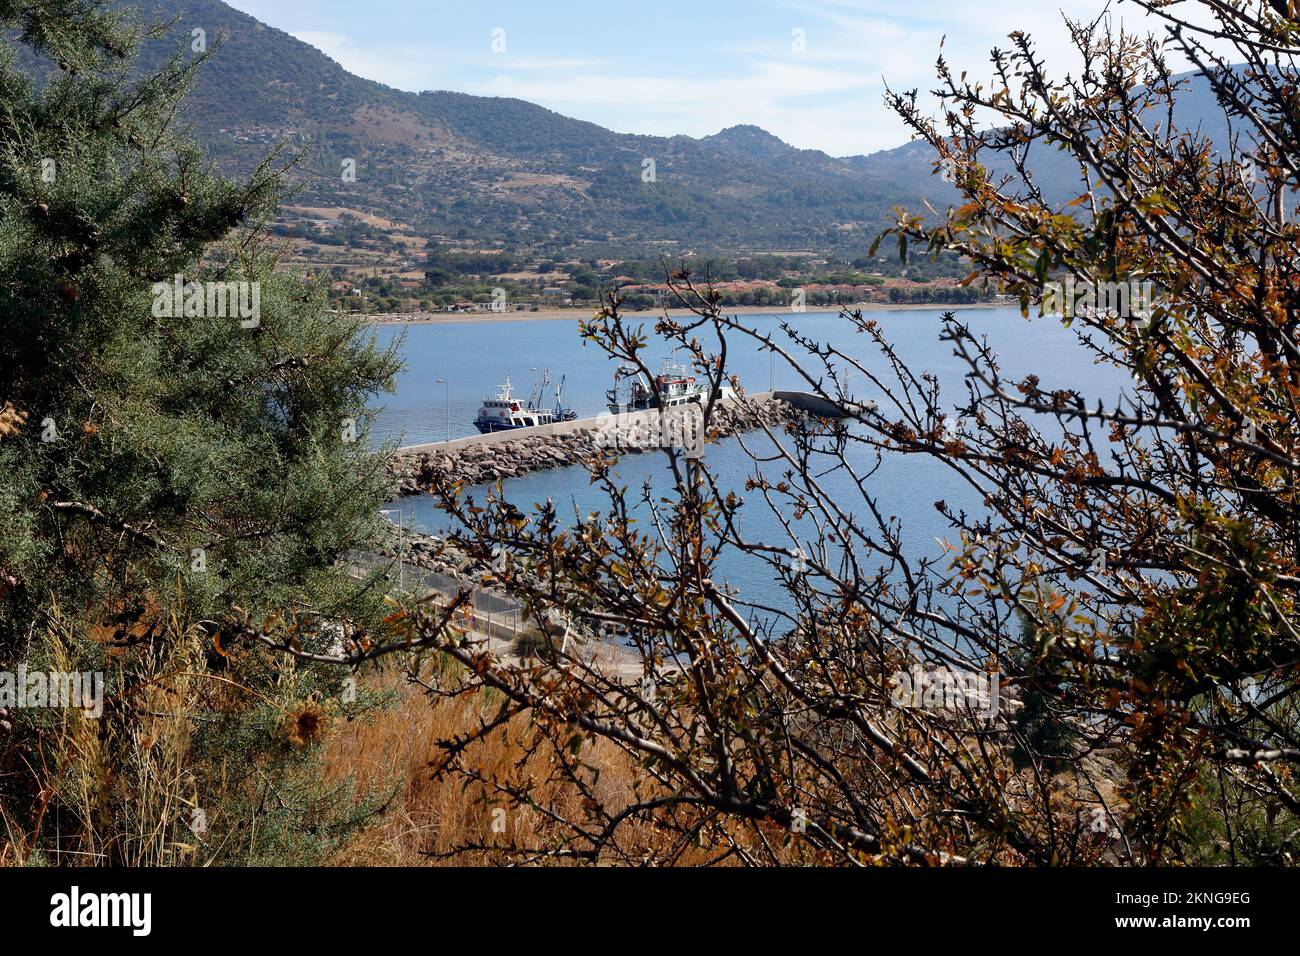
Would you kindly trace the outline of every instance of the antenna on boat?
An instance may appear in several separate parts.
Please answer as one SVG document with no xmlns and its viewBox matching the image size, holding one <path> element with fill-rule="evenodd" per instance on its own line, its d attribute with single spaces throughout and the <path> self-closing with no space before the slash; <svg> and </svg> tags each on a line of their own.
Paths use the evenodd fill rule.
<svg viewBox="0 0 1300 956">
<path fill-rule="evenodd" d="M 530 371 L 542 373 L 541 378 L 530 388 L 529 401 L 530 407 L 541 410 L 545 401 L 545 392 L 546 388 L 550 383 L 548 368 L 530 367 Z"/>
</svg>

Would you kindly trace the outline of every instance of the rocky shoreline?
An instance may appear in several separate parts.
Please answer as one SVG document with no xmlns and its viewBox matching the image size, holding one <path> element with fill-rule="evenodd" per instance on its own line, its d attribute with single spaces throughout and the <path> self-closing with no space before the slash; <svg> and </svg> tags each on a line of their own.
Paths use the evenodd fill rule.
<svg viewBox="0 0 1300 956">
<path fill-rule="evenodd" d="M 608 435 L 601 432 L 615 419 L 611 417 L 588 420 L 593 424 L 558 434 L 530 434 L 523 429 L 517 437 L 502 441 L 456 445 L 447 449 L 395 455 L 386 466 L 395 490 L 394 498 L 428 493 L 438 479 L 460 481 L 473 485 L 508 479 L 538 471 L 587 463 L 608 443 Z M 708 438 L 712 440 L 763 427 L 779 427 L 798 414 L 792 406 L 780 400 L 743 401 L 716 407 Z M 620 444 L 617 450 L 620 455 L 657 448 Z"/>
<path fill-rule="evenodd" d="M 375 554 L 388 560 L 401 561 L 410 566 L 447 575 L 463 577 L 467 582 L 476 586 L 482 585 L 482 579 L 490 570 L 487 564 L 468 557 L 450 542 L 435 536 L 418 532 L 410 528 L 400 527 L 390 521 L 385 525 L 384 538 L 375 548 Z"/>
</svg>

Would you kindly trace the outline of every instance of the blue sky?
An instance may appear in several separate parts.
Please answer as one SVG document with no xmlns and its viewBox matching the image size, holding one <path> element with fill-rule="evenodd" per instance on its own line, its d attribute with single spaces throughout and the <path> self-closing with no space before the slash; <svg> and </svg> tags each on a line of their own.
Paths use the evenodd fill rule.
<svg viewBox="0 0 1300 956">
<path fill-rule="evenodd" d="M 1073 67 L 1061 14 L 1092 19 L 1103 8 L 1099 0 L 960 2 L 953 0 L 811 0 L 485 0 L 478 2 L 423 0 L 228 0 L 233 6 L 318 47 L 354 73 L 406 90 L 445 89 L 488 95 L 516 96 L 620 132 L 702 136 L 742 122 L 760 125 L 794 145 L 844 156 L 897 146 L 909 138 L 901 123 L 882 107 L 883 77 L 897 88 L 930 90 L 941 38 L 949 62 L 986 76 L 989 48 L 1005 45 L 1005 34 L 1018 28 L 1033 33 L 1048 61 Z M 1122 3 L 1115 16 L 1132 26 L 1138 18 L 1132 4 Z M 494 53 L 493 36 L 498 29 L 505 48 Z"/>
</svg>

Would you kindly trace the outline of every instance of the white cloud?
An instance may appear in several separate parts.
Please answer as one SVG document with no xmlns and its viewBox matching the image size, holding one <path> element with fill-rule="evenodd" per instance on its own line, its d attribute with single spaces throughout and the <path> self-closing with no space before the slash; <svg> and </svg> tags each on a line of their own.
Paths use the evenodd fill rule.
<svg viewBox="0 0 1300 956">
<path fill-rule="evenodd" d="M 291 32 L 294 37 L 322 51 L 351 73 L 400 89 L 415 91 L 437 87 L 437 73 L 429 66 L 437 61 L 430 49 L 417 45 L 409 45 L 394 49 L 362 48 L 347 34 L 325 31 L 302 30 Z"/>
<path fill-rule="evenodd" d="M 521 58 L 512 56 L 507 58 L 502 58 L 500 65 L 503 69 L 523 71 L 554 72 L 569 72 L 575 70 L 588 68 L 599 65 L 599 61 L 587 59 L 537 58 Z"/>
<path fill-rule="evenodd" d="M 1037 49 L 1058 76 L 1075 69 L 1078 62 L 1063 16 L 1088 19 L 1096 16 L 1098 0 L 1062 0 L 1050 7 L 1028 0 L 1004 0 L 992 14 L 986 6 L 942 0 L 907 7 L 870 0 L 789 0 L 781 5 L 790 12 L 789 29 L 774 30 L 770 42 L 727 45 L 717 68 L 723 75 L 701 76 L 683 71 L 670 59 L 652 73 L 640 65 L 631 72 L 582 71 L 553 76 L 518 76 L 499 71 L 466 87 L 473 93 L 518 97 L 628 133 L 704 135 L 738 123 L 755 123 L 796 146 L 821 149 L 838 156 L 898 146 L 909 137 L 905 126 L 882 105 L 886 80 L 894 90 L 918 89 L 924 98 L 935 84 L 934 65 L 941 54 L 957 69 L 967 69 L 973 78 L 989 75 L 989 50 L 1010 46 L 1005 35 L 1014 29 L 1031 33 Z M 790 30 L 802 28 L 806 43 L 801 53 L 792 51 Z M 1115 14 L 1115 21 L 1131 24 L 1140 17 Z"/>
<path fill-rule="evenodd" d="M 567 114 L 592 118 L 622 132 L 669 136 L 679 134 L 699 136 L 717 132 L 721 127 L 744 123 L 759 125 L 797 146 L 815 145 L 839 152 L 853 152 L 863 143 L 863 123 L 880 112 L 881 87 L 866 74 L 825 69 L 809 64 L 759 62 L 747 73 L 701 83 L 697 78 L 650 74 L 632 75 L 582 74 L 560 77 L 521 77 L 501 74 L 477 85 L 474 91 L 488 95 L 519 97 Z M 862 110 L 846 110 L 840 98 L 847 95 L 862 103 Z M 886 142 L 893 145 L 900 139 L 896 130 Z M 818 102 L 829 94 L 836 98 L 834 102 Z"/>
<path fill-rule="evenodd" d="M 995 9 L 963 0 L 919 0 L 902 6 L 895 0 L 782 0 L 756 9 L 757 29 L 737 29 L 738 39 L 709 41 L 644 30 L 639 48 L 609 59 L 573 55 L 577 47 L 593 48 L 580 27 L 569 27 L 562 41 L 533 31 L 531 55 L 488 56 L 485 42 L 479 50 L 415 25 L 409 32 L 380 30 L 372 22 L 365 31 L 298 30 L 293 35 L 324 51 L 351 72 L 404 90 L 453 89 L 479 94 L 517 97 L 624 132 L 702 136 L 739 123 L 757 124 L 794 145 L 844 155 L 892 147 L 908 139 L 907 129 L 883 106 L 884 80 L 895 90 L 919 89 L 924 97 L 935 84 L 934 66 L 940 52 L 956 70 L 967 69 L 973 78 L 989 77 L 989 49 L 1009 46 L 1005 35 L 1013 29 L 1029 32 L 1054 75 L 1076 70 L 1078 61 L 1062 16 L 1091 20 L 1102 7 L 1101 0 L 1058 0 L 1048 7 L 1035 0 L 1002 0 Z M 1117 25 L 1142 26 L 1141 10 L 1123 3 L 1111 14 Z M 803 29 L 807 45 L 801 53 L 791 49 L 791 30 Z"/>
</svg>

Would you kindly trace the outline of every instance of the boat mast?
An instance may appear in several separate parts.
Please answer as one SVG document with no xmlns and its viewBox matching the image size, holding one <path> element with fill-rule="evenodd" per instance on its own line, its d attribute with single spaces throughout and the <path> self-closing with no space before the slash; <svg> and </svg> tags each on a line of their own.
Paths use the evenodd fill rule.
<svg viewBox="0 0 1300 956">
<path fill-rule="evenodd" d="M 550 382 L 549 377 L 549 369 L 540 369 L 542 375 L 540 380 L 534 384 L 530 392 L 528 403 L 530 408 L 540 410 L 544 408 L 545 395 L 545 391 Z M 532 371 L 538 371 L 539 369 L 533 368 Z"/>
</svg>

